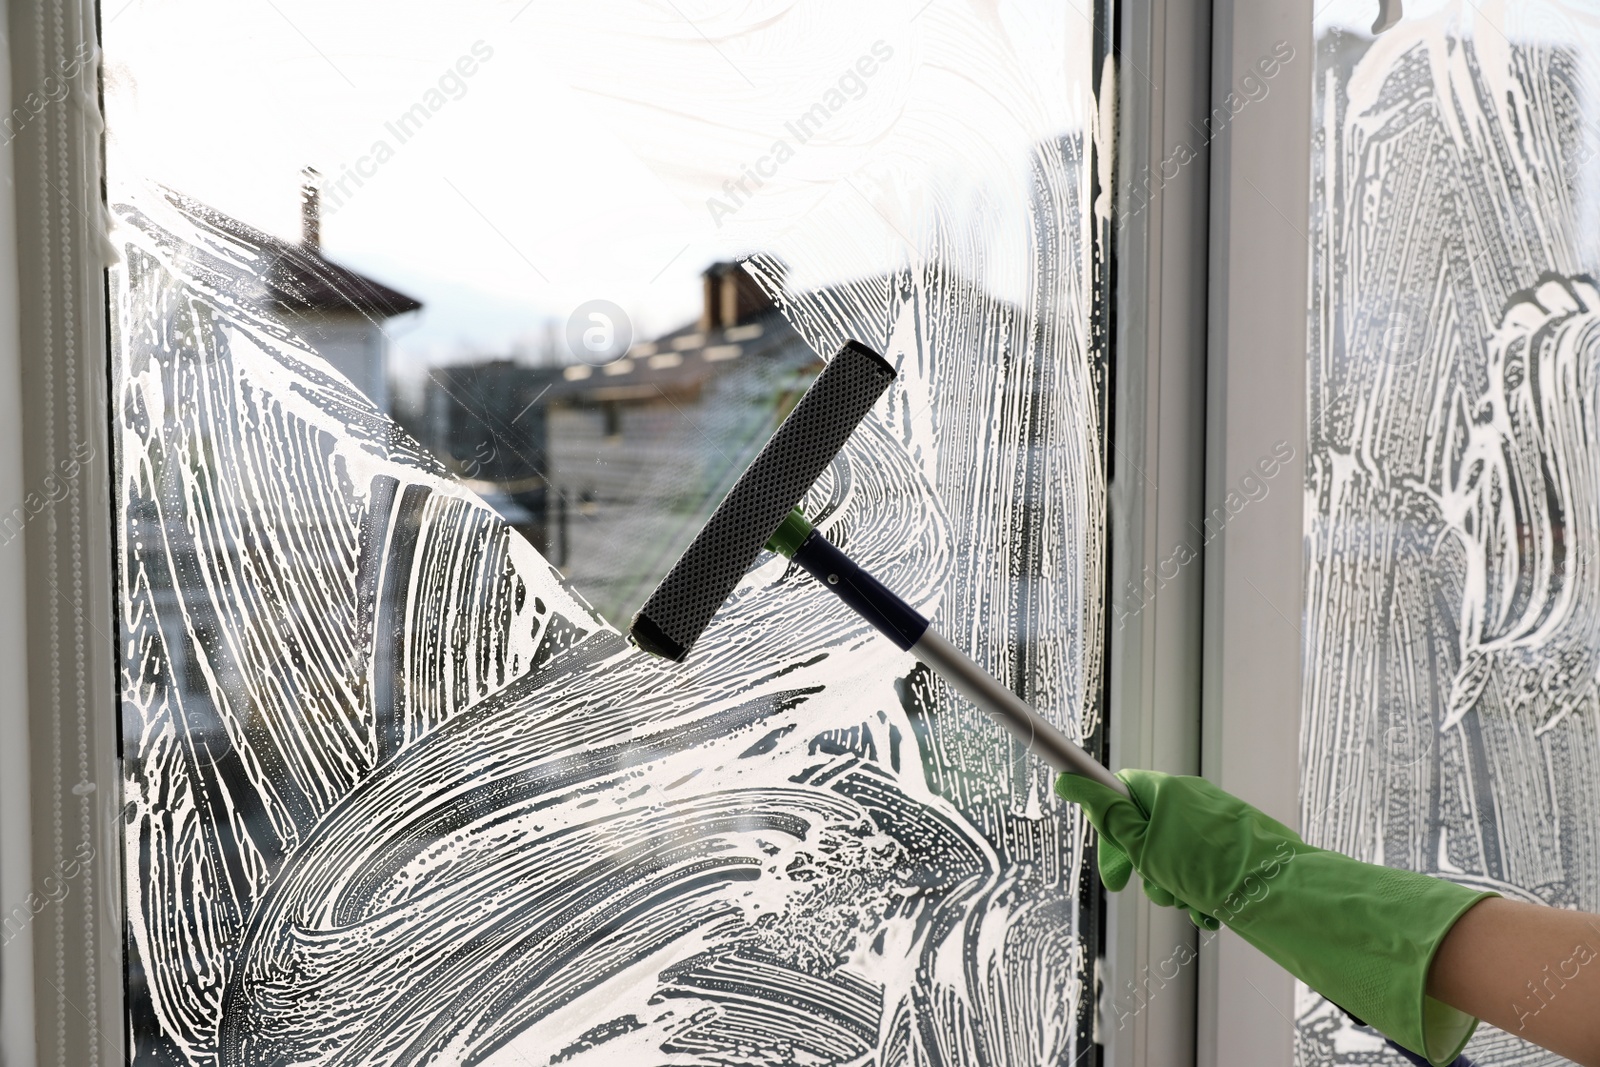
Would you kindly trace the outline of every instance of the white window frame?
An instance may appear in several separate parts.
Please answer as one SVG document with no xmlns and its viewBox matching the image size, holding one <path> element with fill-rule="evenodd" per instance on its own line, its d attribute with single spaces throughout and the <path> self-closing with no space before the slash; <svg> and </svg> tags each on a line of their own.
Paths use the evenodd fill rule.
<svg viewBox="0 0 1600 1067">
<path fill-rule="evenodd" d="M 1211 5 L 1127 0 L 1118 12 L 1117 292 L 1116 379 L 1110 511 L 1113 579 L 1108 673 L 1111 765 L 1202 775 L 1294 826 L 1298 823 L 1304 484 L 1312 67 L 1312 6 L 1263 0 L 1217 0 Z M 1294 984 L 1291 977 L 1228 930 L 1202 939 L 1184 915 L 1127 890 L 1109 899 L 1100 1023 L 1109 1063 L 1117 1067 L 1279 1067 L 1294 1061 Z M 1262 57 L 1272 56 L 1281 41 L 1295 50 L 1268 82 L 1268 92 L 1223 123 L 1206 121 Z M 1292 445 L 1295 456 L 1271 477 L 1268 494 L 1219 524 L 1229 493 L 1280 441 Z M 1199 556 L 1174 568 L 1174 552 L 1185 543 Z"/>
<path fill-rule="evenodd" d="M 1304 597 L 1306 404 L 1311 136 L 1314 53 L 1312 5 L 1240 0 L 1215 7 L 1211 98 L 1216 106 L 1259 60 L 1287 41 L 1297 54 L 1272 81 L 1269 95 L 1243 112 L 1217 141 L 1212 158 L 1210 270 L 1208 284 L 1207 514 L 1215 513 L 1241 478 L 1283 441 L 1292 445 L 1295 455 L 1273 479 L 1269 495 L 1228 523 L 1207 553 L 1202 694 L 1202 774 L 1297 829 L 1299 820 L 1302 623 Z M 1218 939 L 1218 951 L 1202 955 L 1197 1063 L 1202 1067 L 1292 1063 L 1294 1043 L 1294 980 L 1230 932 Z"/>
<path fill-rule="evenodd" d="M 5 622 L 0 634 L 0 760 L 0 879 L 6 916 L 14 919 L 0 955 L 0 1049 L 6 1064 L 94 1067 L 124 1063 L 121 868 L 117 750 L 118 660 L 114 631 L 104 266 L 108 247 L 101 190 L 101 133 L 95 8 L 85 0 L 6 1 L 4 10 L 9 59 L 0 165 L 15 198 L 0 209 L 0 506 L 0 520 L 23 508 L 23 534 L 0 549 L 0 588 Z M 66 462 L 76 451 L 89 457 L 75 468 Z"/>
</svg>

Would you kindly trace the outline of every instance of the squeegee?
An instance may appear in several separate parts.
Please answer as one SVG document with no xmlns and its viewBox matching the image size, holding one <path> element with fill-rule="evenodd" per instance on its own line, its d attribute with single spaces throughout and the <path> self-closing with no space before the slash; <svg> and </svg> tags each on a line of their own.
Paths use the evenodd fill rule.
<svg viewBox="0 0 1600 1067">
<path fill-rule="evenodd" d="M 903 650 L 909 651 L 971 702 L 996 719 L 1031 750 L 1057 769 L 1083 775 L 1127 796 L 1125 784 L 932 628 L 930 622 L 825 538 L 803 515 L 797 505 L 896 376 L 893 367 L 880 355 L 858 342 L 847 340 L 773 435 L 632 620 L 629 637 L 641 650 L 682 663 L 714 614 L 764 547 L 788 557 Z"/>
</svg>

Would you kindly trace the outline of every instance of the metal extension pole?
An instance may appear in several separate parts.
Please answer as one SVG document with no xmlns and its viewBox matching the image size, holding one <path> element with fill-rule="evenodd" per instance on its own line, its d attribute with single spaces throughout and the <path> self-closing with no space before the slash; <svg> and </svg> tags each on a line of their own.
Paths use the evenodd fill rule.
<svg viewBox="0 0 1600 1067">
<path fill-rule="evenodd" d="M 1085 776 L 1125 796 L 1130 795 L 1127 786 L 1081 748 L 1044 719 L 1032 708 L 929 627 L 909 649 L 915 656 L 952 685 L 964 696 L 1002 724 L 1031 750 L 1058 769 Z"/>
</svg>

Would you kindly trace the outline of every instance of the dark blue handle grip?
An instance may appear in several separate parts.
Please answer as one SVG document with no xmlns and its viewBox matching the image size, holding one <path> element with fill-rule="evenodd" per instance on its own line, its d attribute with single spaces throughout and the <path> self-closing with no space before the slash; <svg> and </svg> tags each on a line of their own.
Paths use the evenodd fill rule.
<svg viewBox="0 0 1600 1067">
<path fill-rule="evenodd" d="M 1401 1046 L 1393 1040 L 1385 1037 L 1385 1043 L 1409 1063 L 1422 1067 L 1430 1067 L 1429 1060 Z M 1383 1037 L 1376 1029 L 1341 1006 L 1335 1004 L 1344 1015 L 1357 1026 Z M 1476 1067 L 1463 1053 L 1450 1063 L 1447 1067 Z"/>
<path fill-rule="evenodd" d="M 801 542 L 792 559 L 904 650 L 909 650 L 923 635 L 930 624 L 927 620 L 825 538 L 819 531 L 814 530 Z"/>
<path fill-rule="evenodd" d="M 1429 1061 L 1392 1041 L 1386 1039 L 1386 1044 L 1408 1061 L 1421 1067 L 1430 1067 Z M 1474 1067 L 1473 1063 L 1463 1054 L 1452 1061 L 1449 1067 Z"/>
</svg>

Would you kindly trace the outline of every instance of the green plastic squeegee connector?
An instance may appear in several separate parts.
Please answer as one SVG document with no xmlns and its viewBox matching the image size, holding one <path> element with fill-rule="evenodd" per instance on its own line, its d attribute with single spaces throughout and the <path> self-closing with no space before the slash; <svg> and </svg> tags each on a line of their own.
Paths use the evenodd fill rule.
<svg viewBox="0 0 1600 1067">
<path fill-rule="evenodd" d="M 792 559 L 805 539 L 813 530 L 813 525 L 806 519 L 800 508 L 794 508 L 784 519 L 765 544 L 766 549 Z"/>
</svg>

